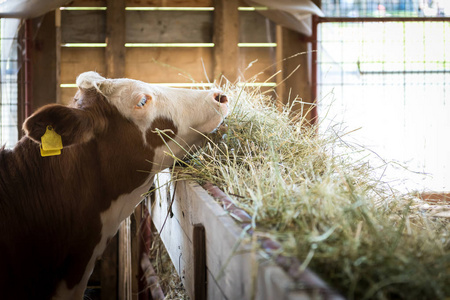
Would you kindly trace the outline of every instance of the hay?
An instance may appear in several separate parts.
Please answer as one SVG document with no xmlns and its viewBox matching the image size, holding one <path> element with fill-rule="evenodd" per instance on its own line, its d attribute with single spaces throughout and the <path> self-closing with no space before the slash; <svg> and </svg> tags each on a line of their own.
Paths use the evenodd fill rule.
<svg viewBox="0 0 450 300">
<path fill-rule="evenodd" d="M 190 299 L 175 268 L 165 247 L 160 237 L 157 233 L 153 233 L 152 245 L 150 251 L 149 256 L 152 264 L 158 277 L 159 283 L 163 292 L 165 296 L 164 299 L 167 300 L 188 300 Z"/>
<path fill-rule="evenodd" d="M 252 226 L 255 233 L 262 232 L 282 244 L 284 254 L 297 257 L 326 281 L 348 299 L 443 299 L 450 296 L 450 255 L 449 218 L 433 218 L 421 207 L 422 201 L 410 195 L 403 195 L 393 189 L 376 175 L 377 171 L 366 158 L 366 150 L 347 145 L 333 129 L 317 131 L 315 127 L 301 126 L 301 120 L 293 124 L 289 116 L 289 109 L 279 112 L 271 100 L 257 89 L 228 85 L 224 91 L 232 101 L 230 114 L 226 121 L 227 129 L 212 136 L 204 147 L 181 163 L 185 166 L 178 176 L 203 182 L 211 182 L 220 187 L 234 199 L 236 205 L 246 210 L 252 217 Z"/>
</svg>

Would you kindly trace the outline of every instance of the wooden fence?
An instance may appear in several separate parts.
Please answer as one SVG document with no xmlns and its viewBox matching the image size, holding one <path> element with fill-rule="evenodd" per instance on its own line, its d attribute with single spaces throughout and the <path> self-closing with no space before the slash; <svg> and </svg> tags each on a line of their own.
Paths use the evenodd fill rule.
<svg viewBox="0 0 450 300">
<path fill-rule="evenodd" d="M 215 10 L 213 1 L 126 1 L 124 8 L 124 26 L 116 28 L 115 35 L 124 35 L 123 56 L 113 61 L 123 65 L 123 73 L 117 75 L 141 80 L 152 83 L 159 83 L 181 87 L 206 86 L 224 74 L 230 81 L 235 81 L 238 77 L 242 80 L 250 80 L 255 84 L 273 88 L 276 84 L 275 79 L 266 80 L 276 73 L 276 25 L 249 7 L 238 7 L 238 1 L 223 1 L 220 11 Z M 90 1 L 76 0 L 68 7 L 60 8 L 60 102 L 65 103 L 71 99 L 76 91 L 75 80 L 77 75 L 88 70 L 94 70 L 106 76 L 114 75 L 108 73 L 108 30 L 115 30 L 107 26 L 107 11 L 105 1 Z M 236 12 L 224 13 L 235 5 Z M 113 23 L 111 27 L 117 27 L 118 23 Z"/>
<path fill-rule="evenodd" d="M 298 34 L 278 26 L 260 14 L 258 8 L 248 7 L 243 0 L 224 1 L 220 0 L 124 0 L 120 1 L 92 0 L 75 0 L 67 7 L 63 7 L 56 13 L 57 36 L 58 80 L 57 102 L 66 103 L 71 100 L 76 91 L 75 80 L 77 75 L 88 70 L 93 70 L 109 77 L 128 77 L 152 83 L 158 83 L 178 87 L 209 87 L 212 82 L 219 80 L 222 75 L 232 82 L 238 80 L 261 86 L 263 90 L 273 89 L 275 98 L 284 103 L 294 100 L 298 96 L 306 102 L 312 102 L 310 90 L 311 77 L 308 68 L 310 57 L 306 54 L 286 60 L 290 56 L 308 50 L 308 43 L 302 40 Z"/>
</svg>

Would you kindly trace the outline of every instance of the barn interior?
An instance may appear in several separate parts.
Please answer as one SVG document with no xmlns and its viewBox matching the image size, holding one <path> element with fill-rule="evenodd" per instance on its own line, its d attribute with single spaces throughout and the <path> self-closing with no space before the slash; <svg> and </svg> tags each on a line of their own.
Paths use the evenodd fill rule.
<svg viewBox="0 0 450 300">
<path fill-rule="evenodd" d="M 449 222 L 450 218 L 450 144 L 445 137 L 450 128 L 450 1 L 395 0 L 391 1 L 301 0 L 297 1 L 235 0 L 0 0 L 1 93 L 0 136 L 2 145 L 11 149 L 23 135 L 22 124 L 37 108 L 50 103 L 68 104 L 77 92 L 76 79 L 81 72 L 95 71 L 109 78 L 132 78 L 146 82 L 181 88 L 206 89 L 216 86 L 232 86 L 230 93 L 253 88 L 281 111 L 288 106 L 288 116 L 302 119 L 302 126 L 320 132 L 334 128 L 350 139 L 345 142 L 360 145 L 388 161 L 381 169 L 382 177 L 404 193 L 416 192 L 425 204 L 433 206 L 433 217 L 442 223 L 442 265 L 450 266 Z M 90 299 L 177 299 L 184 297 L 194 299 L 236 299 L 235 290 L 239 289 L 231 278 L 245 277 L 240 299 L 336 299 L 358 297 L 341 290 L 339 294 L 327 294 L 329 282 L 311 272 L 307 277 L 293 280 L 286 268 L 258 267 L 262 275 L 255 275 L 245 261 L 255 253 L 237 258 L 225 251 L 218 260 L 222 260 L 213 273 L 210 259 L 214 241 L 208 233 L 212 228 L 231 236 L 228 247 L 233 248 L 241 239 L 243 228 L 222 221 L 217 224 L 198 217 L 183 225 L 184 214 L 198 215 L 200 210 L 209 212 L 221 221 L 221 214 L 206 196 L 188 184 L 177 190 L 162 184 L 161 193 L 182 199 L 201 197 L 199 207 L 192 204 L 165 205 L 158 195 L 147 195 L 132 217 L 125 221 L 94 272 L 86 296 Z M 183 286 L 181 293 L 162 291 L 157 280 L 160 268 L 155 266 L 153 240 L 158 239 L 152 231 L 159 234 Z M 180 214 L 173 222 L 172 234 L 179 238 L 173 243 L 161 231 L 170 210 Z M 308 263 L 315 251 L 310 248 L 296 267 L 308 272 Z M 450 298 L 449 288 L 438 287 L 437 300 Z M 378 294 L 376 289 L 365 298 L 390 299 L 388 294 Z M 390 282 L 378 281 L 377 289 L 404 279 L 398 276 Z M 335 230 L 319 233 L 320 238 L 327 239 Z M 435 274 L 431 278 L 448 278 L 448 274 Z M 305 289 L 303 280 L 313 284 Z M 320 293 L 304 292 L 313 289 Z"/>
</svg>

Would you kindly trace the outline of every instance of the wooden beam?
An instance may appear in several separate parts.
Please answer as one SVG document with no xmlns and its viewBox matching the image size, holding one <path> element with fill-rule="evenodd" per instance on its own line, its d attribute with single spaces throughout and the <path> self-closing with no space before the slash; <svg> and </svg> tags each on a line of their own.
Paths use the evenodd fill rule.
<svg viewBox="0 0 450 300">
<path fill-rule="evenodd" d="M 155 7 L 189 7 L 187 6 L 196 7 L 208 7 L 212 6 L 212 0 L 167 0 L 126 0 L 127 6 L 136 7 L 144 7 L 148 6 Z M 92 6 L 97 7 L 106 6 L 106 0 L 75 0 L 68 3 L 67 6 L 78 7 Z"/>
<path fill-rule="evenodd" d="M 106 41 L 107 45 L 105 53 L 106 67 L 106 76 L 112 78 L 117 78 L 124 77 L 125 71 L 125 0 L 107 0 L 106 21 Z"/>
<path fill-rule="evenodd" d="M 112 78 L 123 77 L 125 66 L 125 16 L 125 0 L 107 0 L 106 29 L 106 40 L 107 46 L 105 51 L 106 71 L 106 76 Z M 119 257 L 125 255 L 119 252 L 119 245 L 123 244 L 117 234 L 111 241 L 104 254 L 102 259 L 101 292 L 101 299 L 116 299 L 120 300 L 125 299 L 119 293 L 118 273 L 124 272 L 118 268 L 119 262 Z M 120 237 L 123 238 L 123 233 Z"/>
<path fill-rule="evenodd" d="M 277 28 L 277 59 L 278 65 L 277 69 L 281 71 L 277 78 L 277 82 L 278 86 L 277 91 L 279 104 L 292 106 L 292 115 L 294 116 L 298 114 L 307 120 L 311 120 L 311 111 L 312 106 L 307 104 L 293 103 L 297 100 L 311 104 L 314 100 L 311 95 L 311 79 L 309 62 L 310 48 L 309 44 L 303 39 L 299 33 L 278 25 Z"/>
<path fill-rule="evenodd" d="M 213 41 L 215 45 L 214 52 L 214 78 L 217 79 L 222 75 L 226 77 L 229 81 L 234 82 L 237 78 L 238 49 L 239 35 L 239 23 L 238 0 L 214 0 L 214 30 Z"/>
</svg>

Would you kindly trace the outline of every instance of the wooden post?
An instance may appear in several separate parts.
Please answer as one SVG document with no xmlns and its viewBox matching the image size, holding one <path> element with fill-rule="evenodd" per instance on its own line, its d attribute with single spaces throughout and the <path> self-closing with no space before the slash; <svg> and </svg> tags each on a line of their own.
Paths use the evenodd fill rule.
<svg viewBox="0 0 450 300">
<path fill-rule="evenodd" d="M 39 27 L 35 21 L 29 21 L 34 24 L 33 26 L 33 36 L 30 40 L 33 44 L 32 48 L 33 52 L 31 63 L 31 85 L 32 93 L 30 101 L 28 114 L 33 112 L 40 107 L 46 104 L 57 102 L 57 70 L 59 66 L 58 49 L 54 46 L 57 42 L 57 34 L 55 20 L 55 12 L 51 11 L 44 15 L 40 20 Z"/>
<path fill-rule="evenodd" d="M 106 21 L 106 43 L 107 43 L 105 55 L 106 63 L 107 77 L 114 78 L 120 78 L 124 76 L 125 72 L 125 0 L 107 0 Z"/>
<path fill-rule="evenodd" d="M 56 55 L 56 71 L 55 69 L 56 76 L 55 74 L 56 80 L 56 103 L 61 103 L 61 90 L 60 86 L 61 82 L 60 77 L 61 79 L 61 11 L 59 8 L 55 10 L 55 33 L 56 39 L 55 43 Z"/>
<path fill-rule="evenodd" d="M 118 260 L 117 258 L 118 240 L 116 235 L 114 238 L 112 238 L 102 256 L 101 267 L 101 300 L 118 300 L 117 294 L 118 294 L 117 284 Z"/>
<path fill-rule="evenodd" d="M 132 300 L 132 295 L 131 260 L 131 244 L 130 223 L 131 225 L 130 217 L 127 217 L 122 223 L 119 229 L 118 238 L 119 236 L 118 262 L 118 278 L 119 276 L 118 293 L 119 293 L 118 298 L 120 300 Z"/>
<path fill-rule="evenodd" d="M 303 105 L 298 103 L 293 105 L 291 104 L 297 99 L 301 99 L 302 102 L 312 103 L 314 100 L 311 96 L 311 81 L 309 61 L 310 52 L 308 42 L 304 41 L 299 33 L 278 25 L 277 28 L 277 60 L 279 64 L 277 68 L 282 71 L 277 78 L 277 82 L 278 86 L 277 91 L 279 104 L 292 105 L 292 116 L 299 114 L 307 118 L 305 120 L 311 120 L 311 105 Z"/>
<path fill-rule="evenodd" d="M 193 241 L 194 263 L 194 300 L 207 300 L 207 277 L 206 254 L 206 244 L 205 229 L 202 224 L 193 224 Z"/>
<path fill-rule="evenodd" d="M 112 239 L 103 256 L 102 260 L 101 295 L 102 299 L 112 299 L 127 300 L 128 290 L 132 288 L 129 284 L 128 278 L 131 272 L 125 273 L 125 265 L 129 264 L 129 257 L 126 244 L 129 239 L 129 222 L 121 225 L 118 235 Z M 125 0 L 107 0 L 106 21 L 106 42 L 107 44 L 105 52 L 106 70 L 106 76 L 110 78 L 119 78 L 124 77 L 125 71 Z"/>
<path fill-rule="evenodd" d="M 234 82 L 237 78 L 238 53 L 239 29 L 238 0 L 214 0 L 214 32 L 213 41 L 215 46 L 214 49 L 214 78 L 219 80 L 221 75 L 225 76 L 229 81 Z"/>
</svg>

